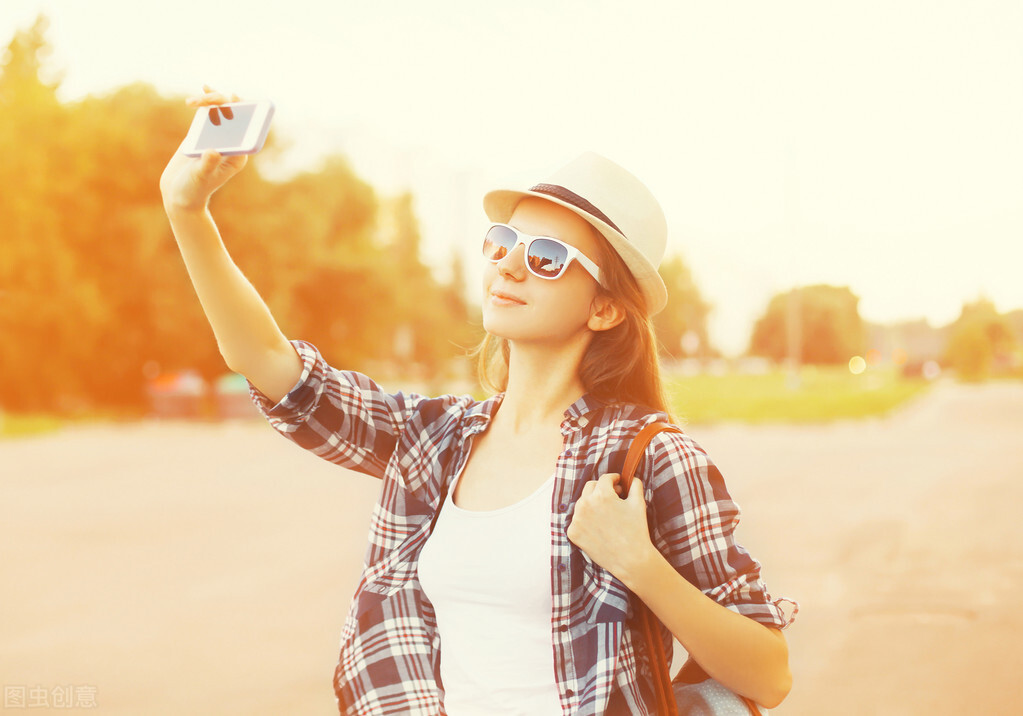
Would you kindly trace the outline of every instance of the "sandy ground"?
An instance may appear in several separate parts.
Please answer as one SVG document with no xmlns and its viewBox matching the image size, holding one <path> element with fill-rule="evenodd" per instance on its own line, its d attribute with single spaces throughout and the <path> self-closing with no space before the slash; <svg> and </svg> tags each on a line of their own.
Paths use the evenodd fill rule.
<svg viewBox="0 0 1023 716">
<path fill-rule="evenodd" d="M 356 582 L 377 482 L 320 461 L 279 437 L 261 421 L 240 422 L 212 425 L 165 423 L 72 429 L 48 436 L 0 442 L 0 673 L 6 712 L 83 710 L 91 702 L 103 714 L 335 714 L 331 680 L 342 619 Z M 771 592 L 800 600 L 802 611 L 788 634 L 795 684 L 790 698 L 773 714 L 1011 714 L 1023 710 L 1023 613 L 1023 522 L 1015 515 L 1023 504 L 1023 384 L 965 387 L 948 383 L 891 418 L 809 427 L 691 426 L 690 431 L 717 460 L 745 513 L 739 539 L 762 563 Z"/>
</svg>

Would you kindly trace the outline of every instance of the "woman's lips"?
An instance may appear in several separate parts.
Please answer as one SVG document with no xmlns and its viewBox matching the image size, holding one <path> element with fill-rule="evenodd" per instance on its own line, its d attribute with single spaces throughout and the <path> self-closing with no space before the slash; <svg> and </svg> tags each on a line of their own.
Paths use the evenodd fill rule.
<svg viewBox="0 0 1023 716">
<path fill-rule="evenodd" d="M 525 305 L 526 302 L 513 295 L 502 291 L 490 291 L 490 300 L 493 305 L 504 306 Z"/>
</svg>

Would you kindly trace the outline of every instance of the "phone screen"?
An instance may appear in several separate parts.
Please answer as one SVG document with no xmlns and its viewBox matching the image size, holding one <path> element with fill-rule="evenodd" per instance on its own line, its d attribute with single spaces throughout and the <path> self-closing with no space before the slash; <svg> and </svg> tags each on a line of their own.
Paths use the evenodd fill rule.
<svg viewBox="0 0 1023 716">
<path fill-rule="evenodd" d="M 254 104 L 233 105 L 230 109 L 232 118 L 226 117 L 223 109 L 213 107 L 208 113 L 196 143 L 196 149 L 203 150 L 211 148 L 216 149 L 237 147 L 241 145 L 254 115 L 256 108 Z"/>
</svg>

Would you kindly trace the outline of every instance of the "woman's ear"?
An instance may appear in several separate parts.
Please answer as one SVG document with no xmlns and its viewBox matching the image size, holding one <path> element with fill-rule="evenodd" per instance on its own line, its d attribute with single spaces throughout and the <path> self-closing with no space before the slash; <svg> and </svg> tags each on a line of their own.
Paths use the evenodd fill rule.
<svg viewBox="0 0 1023 716">
<path fill-rule="evenodd" d="M 606 331 L 620 324 L 625 318 L 625 313 L 618 301 L 604 294 L 597 294 L 591 306 L 590 317 L 587 324 L 590 330 L 597 331 Z"/>
</svg>

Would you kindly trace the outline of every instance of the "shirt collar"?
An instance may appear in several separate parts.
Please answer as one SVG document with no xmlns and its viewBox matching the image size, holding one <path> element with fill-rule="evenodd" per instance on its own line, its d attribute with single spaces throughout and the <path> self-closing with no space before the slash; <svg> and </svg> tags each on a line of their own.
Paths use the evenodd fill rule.
<svg viewBox="0 0 1023 716">
<path fill-rule="evenodd" d="M 585 393 L 565 411 L 565 418 L 561 425 L 562 435 L 567 435 L 588 425 L 591 419 L 591 414 L 603 408 L 606 403 L 589 393 Z"/>
<path fill-rule="evenodd" d="M 486 400 L 474 404 L 465 412 L 462 431 L 462 439 L 485 431 L 504 398 L 504 393 L 499 393 Z M 591 414 L 603 408 L 606 403 L 587 392 L 566 409 L 561 427 L 561 431 L 565 436 L 588 425 L 591 419 Z"/>
<path fill-rule="evenodd" d="M 462 427 L 462 439 L 485 431 L 489 426 L 490 421 L 503 400 L 505 393 L 499 393 L 486 400 L 474 404 L 465 412 Z"/>
</svg>

